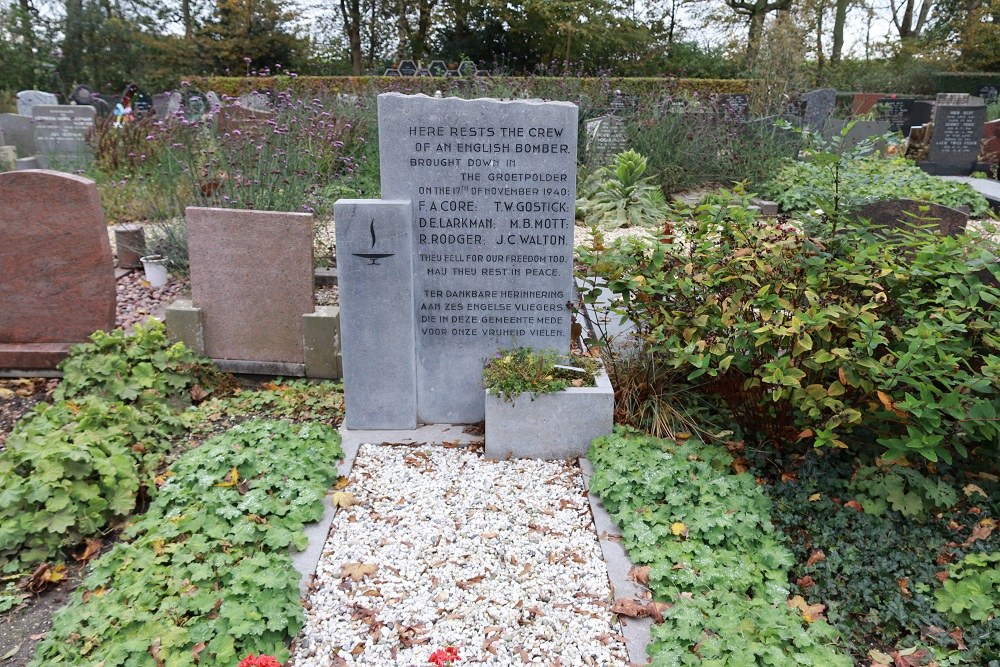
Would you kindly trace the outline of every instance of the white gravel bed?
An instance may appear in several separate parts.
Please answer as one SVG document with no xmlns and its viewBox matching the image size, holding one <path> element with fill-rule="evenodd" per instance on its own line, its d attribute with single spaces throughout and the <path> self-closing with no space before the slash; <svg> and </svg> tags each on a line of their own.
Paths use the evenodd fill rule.
<svg viewBox="0 0 1000 667">
<path fill-rule="evenodd" d="M 334 496 L 341 506 L 359 501 L 336 514 L 307 606 L 307 620 L 289 664 L 298 667 L 425 665 L 432 650 L 450 645 L 458 647 L 461 665 L 625 666 L 628 662 L 626 649 L 611 609 L 611 590 L 579 469 L 575 463 L 529 460 L 487 461 L 477 452 L 458 447 L 363 445 L 356 458 L 346 496 Z"/>
</svg>

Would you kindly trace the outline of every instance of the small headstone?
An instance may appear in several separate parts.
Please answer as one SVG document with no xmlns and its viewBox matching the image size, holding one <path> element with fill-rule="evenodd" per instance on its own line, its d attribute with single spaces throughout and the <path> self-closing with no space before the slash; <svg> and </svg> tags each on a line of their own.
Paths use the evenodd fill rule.
<svg viewBox="0 0 1000 667">
<path fill-rule="evenodd" d="M 886 97 L 883 93 L 856 93 L 852 99 L 851 114 L 854 117 L 867 114 L 879 101 Z"/>
<path fill-rule="evenodd" d="M 945 206 L 906 199 L 897 199 L 868 203 L 851 212 L 855 218 L 869 220 L 872 225 L 889 229 L 912 229 L 918 226 L 935 224 L 939 233 L 945 236 L 954 236 L 964 233 L 969 217 L 967 213 Z"/>
<path fill-rule="evenodd" d="M 995 103 L 1000 95 L 1000 89 L 993 85 L 982 86 L 979 92 L 979 97 L 987 104 Z"/>
<path fill-rule="evenodd" d="M 193 306 L 202 310 L 205 354 L 212 358 L 245 361 L 304 363 L 302 316 L 313 312 L 312 244 L 313 240 L 312 216 L 307 214 L 190 207 L 186 212 Z"/>
<path fill-rule="evenodd" d="M 880 137 L 891 131 L 891 123 L 887 120 L 860 120 L 854 122 L 847 135 L 843 137 L 841 147 L 846 150 L 856 147 L 860 142 L 873 137 Z M 828 140 L 835 135 L 840 135 L 842 131 L 849 121 L 841 119 L 830 119 L 822 135 Z M 873 150 L 880 150 L 884 147 L 880 141 L 872 146 Z"/>
<path fill-rule="evenodd" d="M 914 106 L 914 100 L 910 98 L 883 98 L 878 101 L 881 108 L 880 120 L 886 120 L 889 124 L 889 130 L 895 132 L 899 132 L 909 128 L 911 124 L 910 120 Z"/>
<path fill-rule="evenodd" d="M 401 72 L 395 68 L 391 68 L 384 71 L 384 76 L 398 77 L 402 76 Z"/>
<path fill-rule="evenodd" d="M 459 74 L 464 77 L 473 77 L 477 75 L 477 65 L 472 61 L 467 60 L 460 63 L 458 69 Z"/>
<path fill-rule="evenodd" d="M 0 130 L 4 133 L 5 143 L 15 146 L 18 156 L 24 158 L 33 156 L 37 153 L 34 135 L 34 123 L 32 118 L 18 114 L 0 113 Z"/>
<path fill-rule="evenodd" d="M 805 103 L 803 121 L 806 127 L 815 130 L 822 130 L 833 111 L 836 101 L 836 89 L 830 88 L 812 90 L 802 95 L 802 99 Z"/>
<path fill-rule="evenodd" d="M 210 113 L 213 115 L 217 114 L 223 105 L 221 100 L 217 93 L 210 91 L 204 94 L 210 106 Z"/>
<path fill-rule="evenodd" d="M 221 108 L 218 113 L 218 122 L 217 129 L 220 134 L 233 133 L 238 130 L 242 132 L 264 126 L 274 119 L 274 113 L 266 111 L 257 111 L 237 105 L 230 105 Z"/>
<path fill-rule="evenodd" d="M 264 112 L 272 110 L 273 106 L 270 97 L 264 93 L 256 91 L 242 95 L 237 98 L 236 103 L 240 107 L 254 111 Z"/>
<path fill-rule="evenodd" d="M 189 121 L 194 122 L 200 120 L 210 112 L 210 106 L 208 100 L 204 94 L 198 91 L 192 91 L 188 90 L 183 96 L 183 106 L 185 118 Z"/>
<path fill-rule="evenodd" d="M 397 68 L 402 76 L 415 76 L 417 72 L 418 68 L 416 62 L 409 60 L 405 60 L 401 62 Z"/>
<path fill-rule="evenodd" d="M 77 169 L 89 163 L 93 155 L 87 140 L 94 127 L 96 112 L 93 106 L 58 105 L 60 106 L 37 106 L 33 109 L 35 129 L 35 140 L 38 156 L 44 160 L 44 166 L 62 169 Z"/>
<path fill-rule="evenodd" d="M 17 156 L 16 147 L 2 144 L 2 140 L 0 140 L 0 172 L 14 171 L 16 167 Z"/>
<path fill-rule="evenodd" d="M 995 164 L 1000 163 L 1000 120 L 996 120 L 984 123 L 983 130 L 983 135 L 979 157 L 979 161 L 984 163 Z"/>
<path fill-rule="evenodd" d="M 936 104 L 933 130 L 928 161 L 918 165 L 929 173 L 937 175 L 968 175 L 973 171 L 979 151 L 986 115 L 986 107 L 976 98 L 970 98 L 979 101 L 979 105 L 962 103 L 948 104 L 940 101 Z M 971 99 L 966 95 L 965 100 Z"/>
<path fill-rule="evenodd" d="M 970 94 L 966 93 L 938 93 L 936 97 L 936 102 L 938 105 L 951 106 L 960 106 L 970 104 Z"/>
<path fill-rule="evenodd" d="M 609 115 L 588 120 L 585 125 L 586 137 L 585 151 L 588 162 L 592 164 L 602 164 L 607 162 L 611 156 L 627 149 L 628 145 L 624 122 L 619 116 Z"/>
<path fill-rule="evenodd" d="M 33 107 L 40 105 L 58 105 L 58 97 L 54 94 L 42 91 L 34 90 L 27 90 L 16 93 L 16 101 L 17 113 L 22 116 L 31 117 Z"/>
<path fill-rule="evenodd" d="M 447 74 L 448 68 L 444 61 L 440 60 L 435 60 L 430 63 L 428 68 L 430 72 L 434 76 L 444 76 Z"/>
<path fill-rule="evenodd" d="M 724 94 L 718 96 L 716 100 L 716 104 L 719 114 L 729 121 L 747 121 L 750 117 L 750 97 L 746 94 Z"/>
<path fill-rule="evenodd" d="M 31 369 L 51 369 L 64 356 L 70 344 L 82 342 L 97 329 L 111 330 L 115 326 L 116 296 L 111 250 L 103 212 L 95 182 L 78 176 L 50 171 L 30 170 L 0 174 L 0 301 L 0 368 Z"/>
<path fill-rule="evenodd" d="M 19 171 L 30 170 L 36 170 L 41 168 L 41 166 L 38 158 L 34 156 L 30 157 L 17 159 L 15 163 L 15 170 Z"/>
<path fill-rule="evenodd" d="M 165 112 L 165 115 L 173 116 L 180 113 L 180 112 L 183 107 L 183 95 L 177 91 L 168 94 Z"/>
</svg>

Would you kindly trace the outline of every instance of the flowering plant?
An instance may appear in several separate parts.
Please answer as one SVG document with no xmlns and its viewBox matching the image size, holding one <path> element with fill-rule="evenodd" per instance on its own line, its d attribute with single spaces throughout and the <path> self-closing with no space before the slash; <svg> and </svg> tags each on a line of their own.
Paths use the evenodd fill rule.
<svg viewBox="0 0 1000 667">
<path fill-rule="evenodd" d="M 446 646 L 448 647 L 436 649 L 429 657 L 428 662 L 438 667 L 451 667 L 456 661 L 460 660 L 457 647 L 453 646 Z"/>
<path fill-rule="evenodd" d="M 248 656 L 239 663 L 238 667 L 282 667 L 281 663 L 273 656 L 262 654 L 255 657 L 252 651 Z"/>
</svg>

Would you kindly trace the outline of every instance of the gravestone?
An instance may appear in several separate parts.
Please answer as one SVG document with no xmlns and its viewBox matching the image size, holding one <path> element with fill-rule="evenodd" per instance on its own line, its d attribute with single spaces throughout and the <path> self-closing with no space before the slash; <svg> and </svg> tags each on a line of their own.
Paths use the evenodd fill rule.
<svg viewBox="0 0 1000 667">
<path fill-rule="evenodd" d="M 857 147 L 859 143 L 870 138 L 882 136 L 891 131 L 891 122 L 887 120 L 855 120 L 851 128 L 842 139 L 841 148 L 847 150 Z M 832 137 L 840 134 L 850 121 L 839 119 L 830 119 L 823 133 L 824 138 L 828 140 Z M 881 141 L 874 141 L 871 150 L 881 150 L 885 147 L 885 143 Z"/>
<path fill-rule="evenodd" d="M 929 100 L 915 100 L 913 106 L 909 120 L 909 124 L 911 128 L 921 126 L 931 122 L 933 118 L 934 110 L 934 102 Z"/>
<path fill-rule="evenodd" d="M 395 68 L 390 68 L 385 71 L 383 76 L 399 77 L 402 76 L 401 72 Z"/>
<path fill-rule="evenodd" d="M 199 121 L 209 113 L 210 109 L 210 105 L 206 96 L 202 93 L 198 91 L 192 91 L 188 90 L 183 96 L 183 103 L 184 115 L 187 120 L 193 122 Z"/>
<path fill-rule="evenodd" d="M 86 85 L 80 84 L 75 87 L 68 99 L 69 105 L 88 106 L 93 107 L 97 114 L 102 116 L 110 114 L 114 106 L 105 99 L 95 90 Z"/>
<path fill-rule="evenodd" d="M 485 417 L 485 395 L 481 382 L 482 364 L 500 348 L 521 346 L 568 351 L 571 319 L 567 305 L 573 298 L 572 261 L 576 172 L 577 106 L 563 102 L 471 100 L 385 93 L 378 96 L 379 136 L 382 195 L 388 201 L 352 201 L 350 233 L 343 235 L 337 224 L 338 273 L 343 308 L 358 310 L 385 290 L 413 290 L 410 314 L 378 311 L 379 322 L 367 321 L 364 335 L 384 338 L 370 343 L 377 349 L 387 349 L 402 333 L 413 329 L 415 346 L 391 367 L 347 343 L 359 337 L 350 318 L 344 317 L 345 395 L 355 390 L 355 399 L 365 402 L 378 400 L 351 388 L 365 386 L 358 369 L 393 374 L 402 386 L 415 386 L 416 415 L 405 412 L 413 402 L 398 400 L 405 407 L 391 416 L 401 423 L 476 423 Z M 390 224 L 403 201 L 409 201 L 410 242 Z M 348 411 L 348 423 L 355 428 L 371 428 L 359 414 Z"/>
<path fill-rule="evenodd" d="M 106 225 L 95 182 L 79 176 L 43 170 L 0 173 L 0 289 L 0 369 L 52 369 L 66 355 L 69 345 L 85 341 L 97 329 L 112 330 L 115 324 L 116 300 L 114 269 Z"/>
<path fill-rule="evenodd" d="M 995 85 L 982 86 L 979 92 L 979 97 L 983 99 L 984 103 L 991 104 L 997 101 L 1000 91 Z"/>
<path fill-rule="evenodd" d="M 0 133 L 0 172 L 13 171 L 16 169 L 17 155 L 16 148 L 13 146 L 3 144 L 3 137 Z"/>
<path fill-rule="evenodd" d="M 428 68 L 430 72 L 434 76 L 444 76 L 447 74 L 448 68 L 444 61 L 440 60 L 435 60 L 430 63 Z"/>
<path fill-rule="evenodd" d="M 964 233 L 969 217 L 967 213 L 941 205 L 905 199 L 896 199 L 869 203 L 854 210 L 851 214 L 857 219 L 867 219 L 874 226 L 882 227 L 888 230 L 909 230 L 919 226 L 934 225 L 939 233 L 946 236 L 955 236 Z"/>
<path fill-rule="evenodd" d="M 882 93 L 856 93 L 852 99 L 851 110 L 851 116 L 854 117 L 867 114 L 876 104 L 887 96 Z"/>
<path fill-rule="evenodd" d="M 750 97 L 746 94 L 723 94 L 716 97 L 716 104 L 719 114 L 729 121 L 748 121 L 750 118 Z"/>
<path fill-rule="evenodd" d="M 150 113 L 153 107 L 152 98 L 146 91 L 140 88 L 136 87 L 132 96 L 132 101 L 133 113 L 138 120 L 140 120 Z"/>
<path fill-rule="evenodd" d="M 249 130 L 265 126 L 276 117 L 273 112 L 255 110 L 236 105 L 229 105 L 219 109 L 217 128 L 219 134 L 233 133 L 237 131 L 243 132 Z"/>
<path fill-rule="evenodd" d="M 594 165 L 607 163 L 612 156 L 627 149 L 628 145 L 624 122 L 620 117 L 613 115 L 608 115 L 588 120 L 585 125 L 586 139 L 585 150 L 588 163 Z"/>
<path fill-rule="evenodd" d="M 970 104 L 971 95 L 967 93 L 938 93 L 936 97 L 936 103 L 939 105 L 949 106 L 964 105 Z"/>
<path fill-rule="evenodd" d="M 166 104 L 165 115 L 175 115 L 180 113 L 183 107 L 183 103 L 184 101 L 183 96 L 180 92 L 174 91 L 168 95 Z"/>
<path fill-rule="evenodd" d="M 221 100 L 217 93 L 210 91 L 205 94 L 206 100 L 207 100 L 210 107 L 210 113 L 213 115 L 217 114 L 223 105 Z"/>
<path fill-rule="evenodd" d="M 836 101 L 836 89 L 830 88 L 824 88 L 811 91 L 803 94 L 802 101 L 806 103 L 803 115 L 803 122 L 807 128 L 818 131 L 822 130 L 833 111 Z"/>
<path fill-rule="evenodd" d="M 459 74 L 464 77 L 472 77 L 477 76 L 478 70 L 476 64 L 472 61 L 467 60 L 461 62 L 458 67 Z"/>
<path fill-rule="evenodd" d="M 80 168 L 92 160 L 93 154 L 87 142 L 88 134 L 93 130 L 96 112 L 93 106 L 59 105 L 61 106 L 37 106 L 33 108 L 37 156 L 43 160 L 43 168 L 53 167 L 68 169 Z"/>
<path fill-rule="evenodd" d="M 19 91 L 16 95 L 16 101 L 17 113 L 22 116 L 31 117 L 33 107 L 40 105 L 58 105 L 58 99 L 56 95 L 51 93 L 34 90 Z"/>
<path fill-rule="evenodd" d="M 249 110 L 261 112 L 266 112 L 274 109 L 270 97 L 264 93 L 256 91 L 239 96 L 236 101 L 236 105 Z"/>
<path fill-rule="evenodd" d="M 313 221 L 309 214 L 190 207 L 186 211 L 192 304 L 201 310 L 205 354 L 214 359 L 299 365 L 304 363 L 303 316 L 314 312 L 312 263 Z"/>
<path fill-rule="evenodd" d="M 977 98 L 970 98 L 965 94 L 965 99 L 973 102 L 951 104 L 940 101 L 944 95 L 939 95 L 939 100 L 935 107 L 934 123 L 928 159 L 918 165 L 926 172 L 935 175 L 968 175 L 973 171 L 980 150 L 980 146 L 986 114 L 986 106 Z M 952 96 L 945 99 L 961 99 L 955 94 L 947 94 Z"/>
<path fill-rule="evenodd" d="M 414 61 L 406 60 L 401 62 L 397 68 L 402 76 L 415 76 L 418 69 L 417 65 Z"/>
<path fill-rule="evenodd" d="M 910 98 L 899 98 L 892 97 L 879 99 L 879 104 L 882 109 L 880 116 L 880 120 L 886 120 L 889 124 L 889 131 L 896 132 L 908 131 L 911 125 L 910 120 L 914 105 L 914 100 Z"/>
<path fill-rule="evenodd" d="M 37 153 L 34 135 L 34 123 L 32 118 L 18 114 L 2 113 L 0 117 L 0 129 L 4 134 L 5 142 L 15 147 L 19 157 L 24 158 L 33 156 Z"/>
<path fill-rule="evenodd" d="M 996 164 L 1000 163 L 1000 120 L 997 120 L 984 123 L 983 132 L 979 157 L 979 161 L 990 164 Z"/>
</svg>

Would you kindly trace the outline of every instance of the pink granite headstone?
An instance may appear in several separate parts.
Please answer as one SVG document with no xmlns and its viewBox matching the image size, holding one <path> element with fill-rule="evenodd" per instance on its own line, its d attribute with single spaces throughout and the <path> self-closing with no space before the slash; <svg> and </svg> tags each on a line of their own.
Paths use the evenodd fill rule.
<svg viewBox="0 0 1000 667">
<path fill-rule="evenodd" d="M 314 312 L 312 251 L 313 247 L 312 216 L 308 214 L 191 207 L 186 210 L 192 297 L 192 305 L 201 309 L 205 352 L 211 358 L 227 360 L 304 363 L 302 315 Z"/>
<path fill-rule="evenodd" d="M 982 162 L 986 163 L 995 164 L 1000 163 L 1000 120 L 996 120 L 984 123 L 981 147 L 979 157 Z"/>
<path fill-rule="evenodd" d="M 111 249 L 104 216 L 95 183 L 89 179 L 56 171 L 26 170 L 0 174 L 0 369 L 52 369 L 64 355 L 70 344 L 85 341 L 94 330 L 115 328 L 116 292 Z"/>
</svg>

